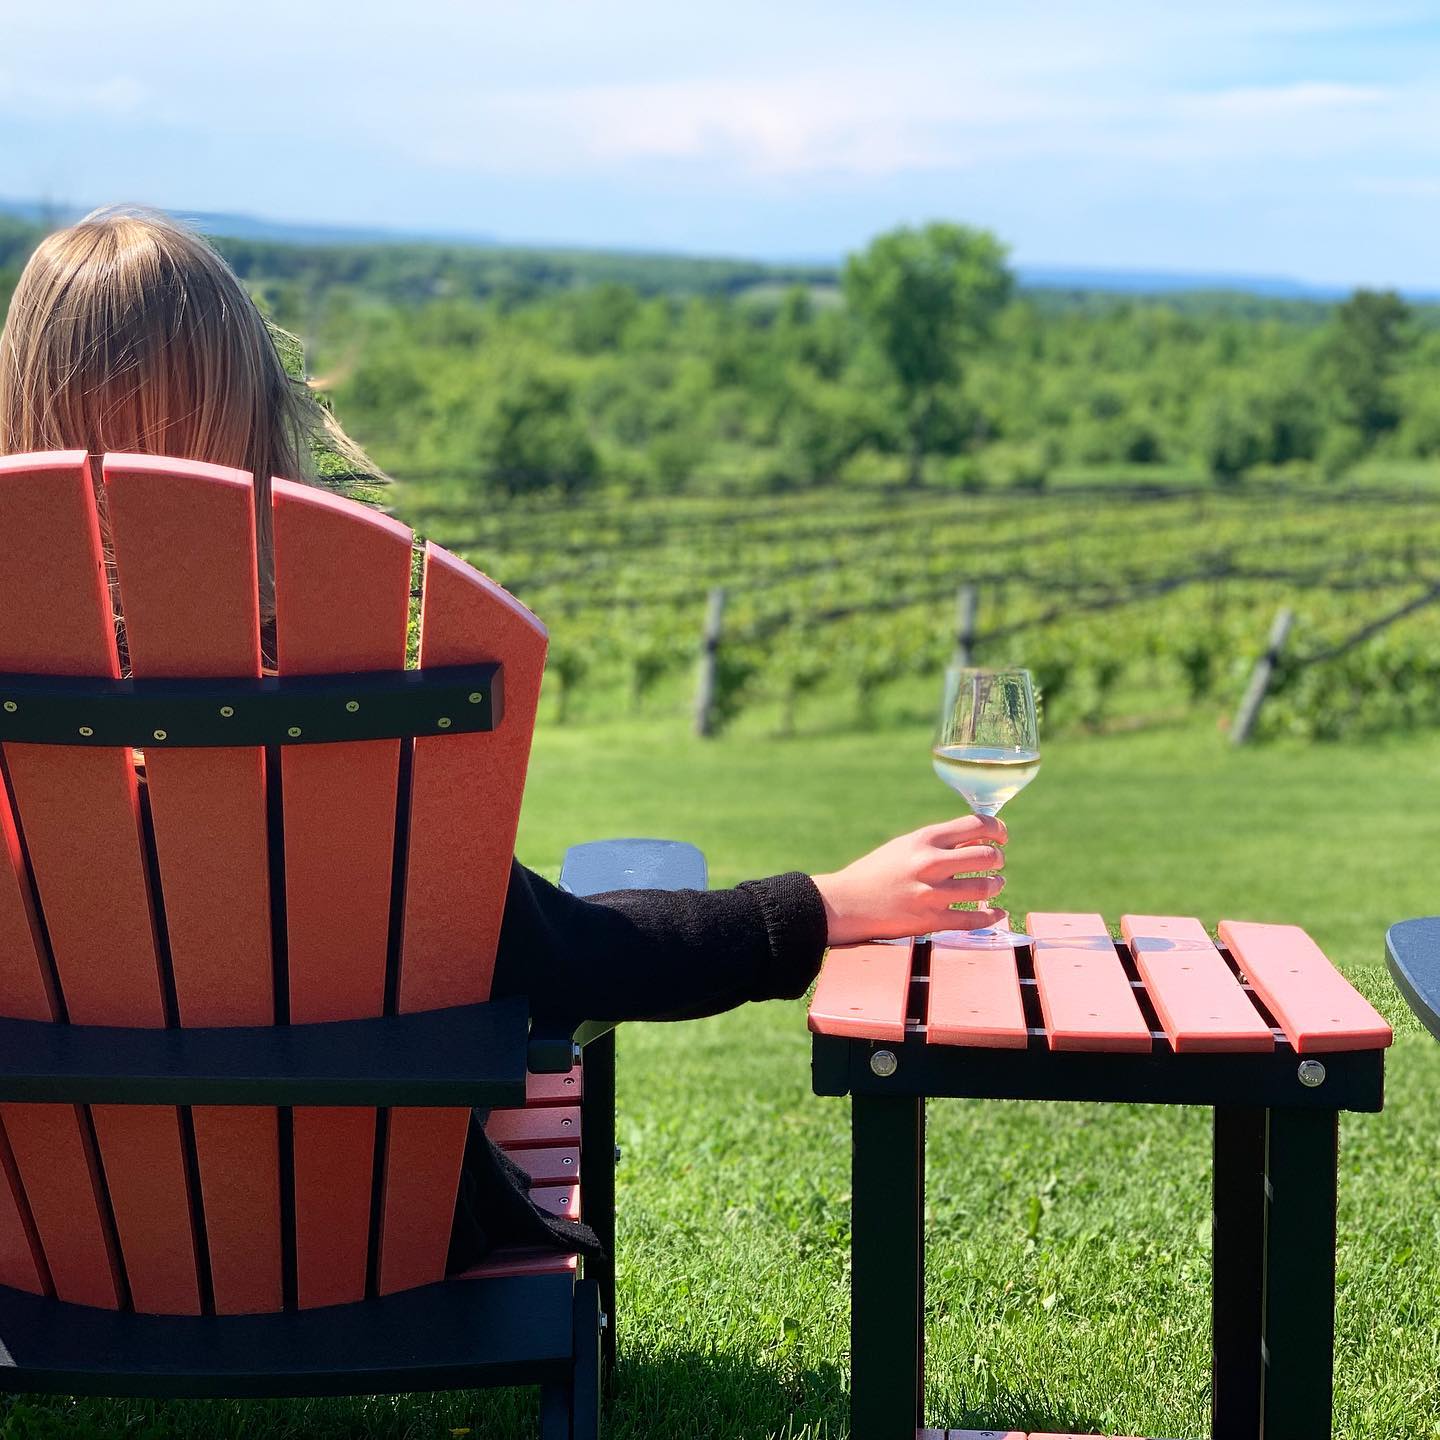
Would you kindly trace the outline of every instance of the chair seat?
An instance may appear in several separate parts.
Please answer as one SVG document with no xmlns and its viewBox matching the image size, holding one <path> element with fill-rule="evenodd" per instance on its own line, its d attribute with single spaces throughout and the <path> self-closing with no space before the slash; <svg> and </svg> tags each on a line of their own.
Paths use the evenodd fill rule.
<svg viewBox="0 0 1440 1440">
<path fill-rule="evenodd" d="M 70 1304 L 0 1287 L 0 1360 L 5 1390 L 93 1395 L 216 1398 L 311 1396 L 449 1389 L 498 1384 L 527 1384 L 565 1377 L 574 1354 L 573 1273 L 537 1274 L 532 1272 L 471 1283 L 458 1279 L 353 1304 L 264 1315 L 184 1317 L 143 1315 Z"/>
</svg>

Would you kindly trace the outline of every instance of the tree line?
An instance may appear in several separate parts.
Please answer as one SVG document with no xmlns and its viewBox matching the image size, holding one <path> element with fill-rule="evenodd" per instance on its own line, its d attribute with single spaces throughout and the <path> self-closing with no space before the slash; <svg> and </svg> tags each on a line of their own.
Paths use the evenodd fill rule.
<svg viewBox="0 0 1440 1440">
<path fill-rule="evenodd" d="M 640 255 L 416 245 L 308 246 L 237 240 L 218 241 L 276 323 L 304 338 L 311 363 L 349 428 L 396 474 L 450 475 L 460 493 L 759 491 L 838 483 L 1041 489 L 1058 467 L 1186 469 L 1226 486 L 1266 467 L 1336 478 L 1367 458 L 1402 461 L 1440 457 L 1440 313 L 1387 292 L 1359 291 L 1340 304 L 1194 296 L 1153 299 L 1017 291 L 1002 245 L 985 230 L 940 223 L 885 233 L 835 271 Z M 0 217 L 0 306 L 37 236 L 32 227 Z"/>
</svg>

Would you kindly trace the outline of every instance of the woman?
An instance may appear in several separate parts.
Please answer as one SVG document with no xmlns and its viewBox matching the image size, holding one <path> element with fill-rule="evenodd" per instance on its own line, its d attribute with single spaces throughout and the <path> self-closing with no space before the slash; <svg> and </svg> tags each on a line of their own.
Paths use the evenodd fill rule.
<svg viewBox="0 0 1440 1440">
<path fill-rule="evenodd" d="M 262 317 L 232 271 L 201 238 L 155 212 L 103 210 L 43 240 L 19 280 L 0 341 L 0 455 L 64 449 L 157 454 L 235 467 L 254 475 L 262 624 L 273 634 L 274 596 L 270 476 L 313 480 L 312 449 L 321 441 L 364 471 L 374 469 L 303 383 L 289 379 Z M 895 838 L 837 872 L 813 876 L 794 872 L 707 893 L 627 891 L 580 901 L 517 863 L 513 864 L 492 993 L 552 997 L 553 1017 L 566 1021 L 688 1018 L 717 1013 L 753 1000 L 800 996 L 816 976 L 826 945 L 992 923 L 998 914 L 984 905 L 1002 889 L 1001 869 L 1005 831 L 998 820 L 968 815 Z M 550 1243 L 588 1249 L 594 1237 L 530 1206 L 524 1176 L 486 1141 L 479 1123 L 473 1125 L 452 1246 L 452 1268 L 468 1265 L 498 1243 Z M 951 911 L 955 902 L 978 902 L 975 911 Z"/>
</svg>

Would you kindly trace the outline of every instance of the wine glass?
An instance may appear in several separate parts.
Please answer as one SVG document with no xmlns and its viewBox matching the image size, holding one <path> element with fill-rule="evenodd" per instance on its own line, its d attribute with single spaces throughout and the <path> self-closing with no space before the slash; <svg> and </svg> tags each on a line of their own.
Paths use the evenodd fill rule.
<svg viewBox="0 0 1440 1440">
<path fill-rule="evenodd" d="M 974 813 L 993 816 L 1037 775 L 1041 761 L 1031 672 L 1023 669 L 987 669 L 952 666 L 946 672 L 944 701 L 932 751 L 932 762 L 936 775 L 964 798 Z M 1013 935 L 1006 922 L 990 928 L 937 932 L 931 943 L 1009 945 L 1025 943 L 1025 937 Z"/>
</svg>

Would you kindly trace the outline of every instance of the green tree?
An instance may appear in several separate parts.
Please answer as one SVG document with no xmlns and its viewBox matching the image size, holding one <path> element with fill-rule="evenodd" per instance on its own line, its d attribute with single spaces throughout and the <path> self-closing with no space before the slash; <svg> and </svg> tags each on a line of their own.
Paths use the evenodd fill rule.
<svg viewBox="0 0 1440 1440">
<path fill-rule="evenodd" d="M 1392 382 L 1396 369 L 1412 342 L 1410 308 L 1394 291 L 1378 292 L 1361 289 L 1339 307 L 1320 347 L 1320 369 L 1333 397 L 1337 420 L 1357 432 L 1368 450 L 1381 435 L 1394 430 L 1402 418 Z"/>
<path fill-rule="evenodd" d="M 919 483 L 942 389 L 958 385 L 962 375 L 962 357 L 986 345 L 993 333 L 996 318 L 1010 297 L 1013 283 L 1002 244 L 988 232 L 954 224 L 932 223 L 921 229 L 901 228 L 876 238 L 865 251 L 848 258 L 843 275 L 844 296 L 881 354 L 903 397 L 911 484 Z"/>
<path fill-rule="evenodd" d="M 553 488 L 571 495 L 593 484 L 599 473 L 599 457 L 574 409 L 571 388 L 558 378 L 535 371 L 520 370 L 495 387 L 478 408 L 475 454 L 485 475 L 495 487 L 511 495 Z"/>
</svg>

